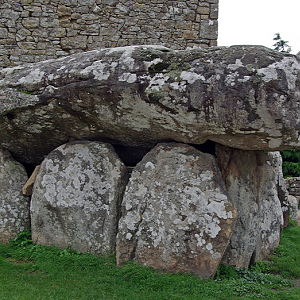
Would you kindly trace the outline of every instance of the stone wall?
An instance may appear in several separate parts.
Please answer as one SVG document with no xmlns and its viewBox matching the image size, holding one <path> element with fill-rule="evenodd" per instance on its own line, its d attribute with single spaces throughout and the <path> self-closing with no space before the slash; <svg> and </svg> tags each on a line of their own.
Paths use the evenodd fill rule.
<svg viewBox="0 0 300 300">
<path fill-rule="evenodd" d="M 288 198 L 289 214 L 290 218 L 300 226 L 300 211 L 298 207 L 299 206 L 300 196 L 300 177 L 290 177 L 285 179 L 285 183 L 287 188 L 288 194 Z"/>
<path fill-rule="evenodd" d="M 300 177 L 289 177 L 285 179 L 285 181 L 289 194 L 290 195 L 295 196 L 299 201 L 300 197 Z"/>
<path fill-rule="evenodd" d="M 92 50 L 96 48 L 123 46 L 127 45 L 154 44 L 162 45 L 176 49 L 182 49 L 194 45 L 204 47 L 217 45 L 218 15 L 218 0 L 192 0 L 186 1 L 154 0 L 150 1 L 142 0 L 52 0 L 0 0 L 0 67 L 4 67 L 55 58 L 78 52 Z"/>
</svg>

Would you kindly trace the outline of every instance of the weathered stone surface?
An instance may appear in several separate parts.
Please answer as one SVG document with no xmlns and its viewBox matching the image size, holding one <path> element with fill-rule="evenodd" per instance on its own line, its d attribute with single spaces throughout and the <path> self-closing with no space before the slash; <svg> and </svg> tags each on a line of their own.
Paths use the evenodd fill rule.
<svg viewBox="0 0 300 300">
<path fill-rule="evenodd" d="M 29 228 L 30 223 L 29 218 L 29 198 L 22 195 L 22 187 L 28 179 L 27 173 L 22 165 L 15 161 L 7 151 L 0 149 L 0 243 L 8 243 L 11 239 L 15 238 L 17 234 Z"/>
<path fill-rule="evenodd" d="M 300 199 L 300 177 L 290 177 L 285 179 L 286 187 L 289 195 L 288 196 L 288 216 L 294 221 L 300 224 L 298 220 L 299 218 L 299 212 L 298 207 Z"/>
<path fill-rule="evenodd" d="M 277 151 L 273 152 L 268 152 L 268 161 L 269 159 L 271 165 L 274 169 L 275 174 L 274 183 L 277 187 L 278 196 L 281 204 L 281 207 L 283 215 L 283 226 L 285 227 L 289 226 L 290 206 L 288 199 L 288 192 L 286 182 L 283 175 L 282 164 L 283 163 L 281 154 Z"/>
<path fill-rule="evenodd" d="M 37 166 L 36 166 L 33 172 L 23 187 L 22 190 L 23 195 L 27 196 L 31 196 L 32 194 L 33 186 L 38 172 L 40 167 L 40 165 L 39 165 Z"/>
<path fill-rule="evenodd" d="M 300 148 L 299 136 L 300 62 L 294 55 L 279 53 L 261 46 L 236 46 L 202 50 L 198 48 L 180 51 L 175 51 L 157 46 L 137 47 L 128 47 L 96 50 L 63 58 L 30 65 L 4 69 L 0 73 L 0 128 L 1 132 L 0 145 L 10 150 L 16 157 L 29 163 L 39 163 L 46 154 L 73 136 L 78 139 L 104 139 L 113 143 L 132 146 L 152 146 L 161 141 L 174 141 L 197 144 L 203 143 L 209 139 L 228 146 L 248 150 L 276 150 L 290 148 Z"/>
<path fill-rule="evenodd" d="M 98 142 L 83 142 L 78 141 L 63 145 L 51 152 L 42 163 L 35 182 L 31 203 L 32 235 L 33 241 L 39 244 L 63 247 L 70 246 L 74 249 L 95 254 L 110 253 L 115 252 L 115 240 L 118 218 L 118 208 L 127 179 L 126 174 L 126 168 L 120 160 L 110 145 Z"/>
<path fill-rule="evenodd" d="M 296 197 L 292 195 L 288 195 L 289 212 L 289 216 L 291 219 L 293 221 L 297 223 L 298 223 L 298 206 L 299 202 L 297 198 Z"/>
<path fill-rule="evenodd" d="M 188 145 L 172 143 L 164 143 L 158 145 L 146 155 L 133 171 L 122 202 L 122 216 L 120 220 L 116 251 L 118 264 L 122 264 L 124 261 L 132 259 L 141 264 L 173 272 L 190 272 L 199 274 L 203 277 L 210 277 L 214 275 L 232 232 L 236 217 L 236 212 L 234 206 L 228 198 L 220 172 L 213 156 L 203 153 Z"/>
<path fill-rule="evenodd" d="M 82 49 L 91 50 L 98 48 L 103 48 L 130 45 L 140 45 L 149 44 L 162 45 L 176 49 L 184 49 L 189 46 L 197 46 L 206 47 L 216 45 L 217 41 L 217 33 L 218 1 L 214 2 L 204 0 L 198 1 L 187 0 L 183 1 L 163 0 L 154 1 L 140 0 L 110 0 L 106 1 L 94 0 L 74 0 L 46 1 L 36 0 L 24 5 L 24 0 L 5 0 L 0 2 L 0 31 L 1 45 L 4 49 L 4 53 L 0 53 L 0 67 L 22 64 L 26 62 L 34 62 L 52 58 L 56 58 L 63 54 L 63 50 L 70 50 L 70 53 L 82 52 Z M 46 45 L 47 51 L 44 57 L 33 49 L 40 50 L 41 42 Z M 66 29 L 68 33 L 76 31 L 77 43 L 75 38 L 65 38 Z M 27 49 L 26 40 L 34 43 L 32 49 Z M 205 23 L 199 26 L 200 21 L 205 19 Z M 11 47 L 17 42 L 19 47 Z M 23 31 L 21 38 L 18 31 Z"/>
<path fill-rule="evenodd" d="M 278 246 L 280 239 L 280 235 L 283 223 L 283 216 L 278 188 L 278 176 L 276 168 L 272 166 L 273 159 L 274 161 L 278 154 L 272 154 L 261 151 L 246 151 L 234 149 L 217 144 L 217 156 L 229 196 L 235 203 L 238 215 L 236 226 L 223 258 L 222 263 L 233 265 L 237 267 L 248 267 L 249 264 L 266 257 L 270 251 Z"/>
<path fill-rule="evenodd" d="M 290 177 L 285 179 L 285 183 L 289 194 L 300 198 L 300 177 Z"/>
<path fill-rule="evenodd" d="M 261 177 L 258 180 L 260 181 L 258 198 L 261 204 L 259 217 L 260 221 L 259 235 L 255 251 L 253 255 L 251 263 L 261 260 L 266 259 L 272 250 L 276 249 L 279 244 L 282 230 L 284 223 L 284 210 L 288 202 L 286 189 L 284 185 L 284 180 L 282 172 L 282 159 L 279 151 L 275 152 L 269 152 L 261 157 L 266 160 L 263 168 L 258 168 Z"/>
</svg>

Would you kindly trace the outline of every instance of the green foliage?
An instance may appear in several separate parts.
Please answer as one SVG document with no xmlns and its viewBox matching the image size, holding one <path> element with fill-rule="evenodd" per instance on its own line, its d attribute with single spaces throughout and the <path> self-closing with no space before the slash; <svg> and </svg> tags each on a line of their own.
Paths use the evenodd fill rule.
<svg viewBox="0 0 300 300">
<path fill-rule="evenodd" d="M 282 165 L 283 173 L 284 177 L 299 177 L 300 175 L 300 150 L 290 149 L 291 150 L 287 150 L 281 151 L 282 158 L 283 160 L 283 167 Z"/>
<path fill-rule="evenodd" d="M 297 222 L 293 221 L 291 217 L 289 217 L 289 226 L 292 227 L 298 226 Z"/>
<path fill-rule="evenodd" d="M 291 149 L 289 150 L 285 150 L 281 151 L 281 153 L 283 160 L 293 162 L 300 162 L 300 150 Z"/>
<path fill-rule="evenodd" d="M 283 40 L 280 35 L 279 33 L 276 33 L 274 38 L 272 39 L 277 42 L 273 45 L 274 49 L 275 50 L 280 52 L 289 53 L 290 53 L 292 49 L 291 48 L 288 44 L 288 41 Z"/>
<path fill-rule="evenodd" d="M 229 284 L 232 288 L 234 295 L 241 296 L 246 296 L 246 295 L 250 298 L 254 297 L 255 299 L 266 298 L 267 294 L 265 287 L 271 287 L 280 290 L 293 286 L 292 282 L 281 277 L 272 274 L 268 274 L 270 271 L 270 263 L 261 261 L 255 264 L 250 270 L 246 268 L 237 268 L 237 269 L 233 266 L 220 265 L 217 271 L 216 275 L 215 280 L 228 280 Z"/>
<path fill-rule="evenodd" d="M 30 95 L 34 93 L 31 92 L 26 90 L 19 89 L 18 92 Z"/>
<path fill-rule="evenodd" d="M 262 273 L 266 274 L 270 273 L 271 269 L 271 262 L 267 261 L 260 261 L 256 262 L 254 265 L 253 264 L 250 268 L 251 271 L 255 273 Z"/>
<path fill-rule="evenodd" d="M 143 267 L 131 261 L 122 267 L 116 266 L 114 255 L 99 257 L 73 250 L 69 247 L 62 249 L 32 244 L 29 232 L 24 232 L 8 245 L 0 245 L 0 300 L 5 299 L 48 299 L 82 299 L 127 299 L 190 300 L 203 299 L 207 300 L 264 299 L 300 299 L 300 288 L 294 288 L 292 282 L 286 279 L 291 277 L 300 278 L 300 228 L 291 226 L 283 231 L 282 242 L 269 262 L 257 262 L 250 270 L 244 269 L 236 269 L 232 266 L 220 266 L 214 280 L 203 280 L 196 275 L 182 274 L 170 274 L 158 271 L 148 267 Z M 274 275 L 273 272 L 281 275 Z"/>
<path fill-rule="evenodd" d="M 280 274 L 285 277 L 289 277 L 300 278 L 300 226 L 292 225 L 284 229 L 280 244 L 274 252 L 274 256 L 271 257 L 272 263 L 272 271 Z"/>
<path fill-rule="evenodd" d="M 31 230 L 27 230 L 18 234 L 16 238 L 10 242 L 10 244 L 11 246 L 24 247 L 27 245 L 32 244 L 31 235 Z"/>
<path fill-rule="evenodd" d="M 217 270 L 215 277 L 216 280 L 231 279 L 237 279 L 238 277 L 238 273 L 235 267 L 233 266 L 226 265 L 220 264 Z"/>
</svg>

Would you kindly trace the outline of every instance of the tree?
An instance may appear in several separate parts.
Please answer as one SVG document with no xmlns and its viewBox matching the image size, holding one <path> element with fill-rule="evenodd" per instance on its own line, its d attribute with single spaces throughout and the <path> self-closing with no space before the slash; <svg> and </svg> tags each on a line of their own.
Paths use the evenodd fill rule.
<svg viewBox="0 0 300 300">
<path fill-rule="evenodd" d="M 283 40 L 280 35 L 279 33 L 276 33 L 274 38 L 272 39 L 277 42 L 273 45 L 274 49 L 275 50 L 281 52 L 290 53 L 292 49 L 291 50 L 291 46 L 288 45 L 288 41 Z"/>
</svg>

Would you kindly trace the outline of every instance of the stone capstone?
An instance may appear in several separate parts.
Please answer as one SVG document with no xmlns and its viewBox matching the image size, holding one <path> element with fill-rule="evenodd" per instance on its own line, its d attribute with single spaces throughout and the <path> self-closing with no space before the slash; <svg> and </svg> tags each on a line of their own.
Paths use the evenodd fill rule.
<svg viewBox="0 0 300 300">
<path fill-rule="evenodd" d="M 29 229 L 30 224 L 29 211 L 29 198 L 22 195 L 22 188 L 28 178 L 25 168 L 20 163 L 16 162 L 6 150 L 0 149 L 0 243 L 8 243 L 10 240 L 15 238 L 19 232 Z"/>
<path fill-rule="evenodd" d="M 234 265 L 239 268 L 246 267 L 255 262 L 265 258 L 269 255 L 271 250 L 275 249 L 279 245 L 281 231 L 283 224 L 283 215 L 280 198 L 279 198 L 277 164 L 274 164 L 274 160 L 279 159 L 280 153 L 269 153 L 262 151 L 246 151 L 235 149 L 221 145 L 217 145 L 216 149 L 218 162 L 224 179 L 229 198 L 233 201 L 236 207 L 238 216 L 235 228 L 221 263 L 229 265 Z"/>
<path fill-rule="evenodd" d="M 50 153 L 42 163 L 36 178 L 31 203 L 32 238 L 35 243 L 63 247 L 69 246 L 77 250 L 98 254 L 114 253 L 120 202 L 127 179 L 127 169 L 120 160 L 111 145 L 98 142 L 76 141 L 61 146 Z"/>
<path fill-rule="evenodd" d="M 233 230 L 236 218 L 236 211 L 234 206 L 227 194 L 219 169 L 213 156 L 209 154 L 205 154 L 188 145 L 172 143 L 161 143 L 149 152 L 135 168 L 132 173 L 124 195 L 116 249 L 117 263 L 121 265 L 126 261 L 131 259 L 141 264 L 172 272 L 190 272 L 198 274 L 204 277 L 212 277 L 215 273 L 225 250 Z"/>
<path fill-rule="evenodd" d="M 292 148 L 300 149 L 299 133 L 300 123 L 299 105 L 300 99 L 300 60 L 294 55 L 280 53 L 261 46 L 238 46 L 209 48 L 208 50 L 197 48 L 176 51 L 159 46 L 132 46 L 107 49 L 102 49 L 76 54 L 63 58 L 0 70 L 0 145 L 6 148 L 20 161 L 31 164 L 39 164 L 50 151 L 74 137 L 79 140 L 84 139 L 107 141 L 115 145 L 151 148 L 159 142 L 172 141 L 194 144 L 203 144 L 207 139 L 231 147 L 246 150 L 263 150 L 272 151 Z"/>
</svg>

